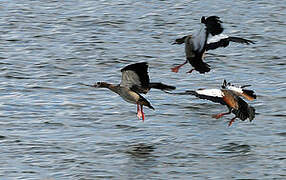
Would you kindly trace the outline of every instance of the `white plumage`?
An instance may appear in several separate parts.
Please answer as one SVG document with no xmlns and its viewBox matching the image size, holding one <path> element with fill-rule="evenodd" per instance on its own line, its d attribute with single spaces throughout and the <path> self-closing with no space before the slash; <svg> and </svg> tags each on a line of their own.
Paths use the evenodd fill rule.
<svg viewBox="0 0 286 180">
<path fill-rule="evenodd" d="M 227 85 L 226 88 L 227 89 L 231 90 L 235 92 L 243 94 L 241 93 L 243 93 L 243 89 L 239 87 L 236 87 L 232 85 Z"/>
<path fill-rule="evenodd" d="M 214 97 L 223 97 L 223 92 L 219 89 L 203 89 L 199 90 L 194 91 L 200 95 L 202 95 Z"/>
<path fill-rule="evenodd" d="M 208 44 L 218 42 L 223 39 L 229 38 L 230 37 L 226 35 L 221 33 L 221 34 L 216 35 L 208 38 L 207 43 Z"/>
</svg>

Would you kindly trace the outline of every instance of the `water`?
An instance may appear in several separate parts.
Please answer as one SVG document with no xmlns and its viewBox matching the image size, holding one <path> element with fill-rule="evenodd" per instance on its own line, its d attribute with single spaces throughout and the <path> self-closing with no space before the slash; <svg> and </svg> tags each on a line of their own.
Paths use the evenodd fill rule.
<svg viewBox="0 0 286 180">
<path fill-rule="evenodd" d="M 286 179 L 286 143 L 285 105 L 286 95 L 285 10 L 286 6 L 283 1 L 268 0 L 256 1 L 184 1 L 91 1 L 5 1 L 0 1 L 0 84 L 0 143 L 0 179 L 167 179 Z M 177 86 L 177 91 L 201 88 L 218 88 L 224 78 L 238 85 L 251 84 L 258 95 L 258 100 L 249 103 L 256 108 L 257 114 L 253 122 L 236 121 L 231 128 L 226 125 L 233 115 L 217 120 L 210 117 L 213 114 L 226 111 L 226 107 L 192 97 L 168 95 L 153 89 L 146 97 L 156 109 L 155 111 L 145 108 L 146 118 L 144 123 L 136 118 L 136 106 L 126 103 L 118 96 L 106 90 L 97 90 L 80 85 L 80 83 L 91 84 L 101 80 L 117 84 L 120 80 L 120 69 L 129 63 L 145 61 L 150 64 L 149 73 L 153 81 L 160 81 Z M 188 74 L 184 73 L 192 68 L 187 64 L 176 74 L 171 72 L 170 68 L 184 61 L 184 47 L 171 45 L 174 39 L 186 34 L 193 33 L 200 27 L 199 22 L 201 16 L 218 15 L 224 20 L 225 33 L 254 40 L 257 44 L 248 46 L 233 44 L 229 47 L 212 51 L 207 54 L 206 60 L 212 67 L 211 72 L 204 75 L 196 73 Z"/>
</svg>

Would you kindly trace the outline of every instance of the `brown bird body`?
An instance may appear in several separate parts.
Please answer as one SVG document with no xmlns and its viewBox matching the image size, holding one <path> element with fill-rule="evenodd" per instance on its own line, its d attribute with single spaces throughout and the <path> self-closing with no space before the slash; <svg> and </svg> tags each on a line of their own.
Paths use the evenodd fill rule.
<svg viewBox="0 0 286 180">
<path fill-rule="evenodd" d="M 193 91 L 188 91 L 181 93 L 172 93 L 170 94 L 189 95 L 193 95 L 201 99 L 205 99 L 209 100 L 213 102 L 219 103 L 227 106 L 229 110 L 228 112 L 216 114 L 212 116 L 212 117 L 217 119 L 222 117 L 223 116 L 231 113 L 235 114 L 235 117 L 230 120 L 229 125 L 230 127 L 236 118 L 238 118 L 243 121 L 247 119 L 251 121 L 255 118 L 255 109 L 251 106 L 246 103 L 241 97 L 246 97 L 241 92 L 246 89 L 240 87 L 236 87 L 225 81 L 224 81 L 223 85 L 221 89 L 201 89 Z M 248 96 L 252 99 L 256 99 L 256 94 L 251 90 L 247 90 L 248 94 Z"/>
</svg>

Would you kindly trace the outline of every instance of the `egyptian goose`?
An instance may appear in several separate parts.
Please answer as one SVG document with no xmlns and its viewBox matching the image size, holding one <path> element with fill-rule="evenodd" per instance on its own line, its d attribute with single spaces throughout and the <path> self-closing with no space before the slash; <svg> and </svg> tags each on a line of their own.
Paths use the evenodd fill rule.
<svg viewBox="0 0 286 180">
<path fill-rule="evenodd" d="M 92 87 L 99 88 L 107 88 L 121 96 L 124 100 L 128 102 L 133 104 L 137 104 L 137 116 L 139 119 L 142 117 L 143 122 L 145 117 L 143 111 L 143 105 L 148 107 L 149 108 L 154 110 L 149 101 L 144 98 L 144 97 L 139 94 L 141 93 L 145 94 L 152 88 L 159 89 L 164 91 L 168 91 L 173 90 L 177 87 L 167 85 L 162 83 L 151 83 L 149 77 L 147 70 L 148 70 L 148 64 L 145 62 L 140 62 L 142 63 L 137 63 L 129 65 L 128 65 L 122 69 L 121 68 L 122 76 L 121 83 L 117 85 L 110 84 L 105 82 L 98 82 Z"/>
<path fill-rule="evenodd" d="M 235 114 L 235 117 L 231 119 L 228 125 L 230 127 L 237 117 L 238 118 L 244 121 L 248 118 L 250 122 L 254 119 L 255 115 L 255 109 L 251 106 L 250 106 L 241 98 L 239 96 L 245 97 L 250 100 L 256 99 L 256 94 L 251 90 L 247 90 L 243 88 L 247 86 L 243 86 L 239 87 L 234 86 L 229 83 L 225 83 L 227 82 L 225 80 L 224 82 L 221 89 L 200 89 L 193 91 L 188 91 L 181 93 L 170 93 L 172 94 L 189 95 L 193 95 L 201 99 L 205 99 L 209 100 L 213 102 L 219 103 L 228 107 L 229 111 L 225 113 L 220 113 L 212 116 L 212 117 L 217 119 L 222 117 L 223 116 L 231 113 Z"/>
<path fill-rule="evenodd" d="M 176 39 L 173 44 L 181 44 L 185 43 L 185 47 L 186 61 L 182 64 L 171 69 L 174 72 L 178 72 L 179 68 L 186 64 L 188 62 L 195 68 L 187 73 L 191 73 L 194 69 L 201 73 L 210 72 L 210 67 L 207 63 L 203 62 L 203 55 L 206 51 L 215 49 L 221 47 L 227 47 L 230 42 L 234 42 L 238 43 L 247 44 L 254 43 L 253 41 L 237 37 L 228 36 L 222 33 L 224 29 L 221 24 L 222 23 L 217 16 L 211 16 L 207 18 L 203 17 L 201 19 L 201 23 L 205 24 L 205 25 L 196 36 L 189 35 L 181 38 Z"/>
</svg>

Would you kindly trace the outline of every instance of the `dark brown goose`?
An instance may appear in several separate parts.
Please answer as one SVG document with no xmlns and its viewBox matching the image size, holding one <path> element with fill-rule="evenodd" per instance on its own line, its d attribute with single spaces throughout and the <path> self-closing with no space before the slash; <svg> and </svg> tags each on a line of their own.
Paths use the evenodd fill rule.
<svg viewBox="0 0 286 180">
<path fill-rule="evenodd" d="M 207 63 L 203 62 L 203 54 L 205 53 L 207 40 L 209 35 L 210 34 L 214 36 L 221 33 L 223 30 L 222 25 L 221 27 L 221 22 L 217 16 L 211 16 L 207 18 L 203 17 L 201 19 L 201 23 L 205 24 L 196 35 L 192 36 L 193 35 L 186 36 L 176 41 L 178 45 L 179 44 L 184 42 L 185 44 L 186 61 L 183 63 L 173 68 L 172 69 L 173 72 L 178 72 L 179 68 L 186 64 L 188 62 L 193 66 L 193 67 L 194 68 L 187 72 L 190 73 L 194 70 L 198 71 L 200 73 L 205 73 L 210 71 L 210 67 Z"/>
<path fill-rule="evenodd" d="M 253 41 L 237 37 L 230 37 L 226 35 L 222 34 L 223 30 L 222 23 L 217 16 L 211 16 L 207 18 L 202 17 L 200 22 L 205 25 L 200 31 L 197 35 L 193 36 L 191 35 L 185 36 L 181 38 L 176 39 L 173 44 L 185 44 L 185 48 L 186 60 L 184 63 L 172 68 L 172 72 L 178 72 L 179 68 L 186 64 L 188 62 L 195 68 L 191 70 L 187 73 L 191 73 L 194 69 L 201 73 L 205 73 L 210 71 L 210 67 L 207 63 L 203 62 L 203 55 L 206 51 L 215 49 L 221 47 L 227 47 L 230 42 L 234 42 L 238 43 L 247 44 L 254 43 Z"/>
<path fill-rule="evenodd" d="M 139 119 L 142 117 L 143 122 L 145 118 L 143 111 L 143 106 L 146 106 L 154 110 L 149 101 L 144 98 L 144 97 L 139 94 L 141 93 L 145 94 L 152 88 L 159 89 L 164 91 L 168 91 L 173 90 L 177 87 L 167 85 L 159 82 L 154 83 L 150 82 L 149 76 L 148 73 L 148 64 L 145 62 L 140 62 L 142 63 L 137 63 L 129 65 L 121 69 L 122 75 L 121 83 L 117 85 L 109 84 L 111 83 L 102 82 L 98 82 L 92 87 L 99 88 L 107 88 L 121 96 L 124 100 L 128 102 L 133 104 L 137 104 L 137 116 Z"/>
</svg>

